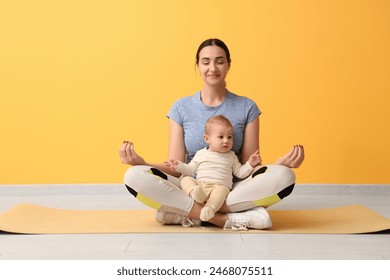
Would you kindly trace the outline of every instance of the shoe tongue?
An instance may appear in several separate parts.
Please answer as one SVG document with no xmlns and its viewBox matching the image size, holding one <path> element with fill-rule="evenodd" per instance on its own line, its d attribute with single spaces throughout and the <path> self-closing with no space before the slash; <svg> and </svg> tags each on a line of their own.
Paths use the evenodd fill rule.
<svg viewBox="0 0 390 280">
<path fill-rule="evenodd" d="M 226 230 L 248 230 L 246 225 L 248 224 L 246 222 L 244 223 L 234 220 L 227 220 L 224 226 L 225 231 Z"/>
</svg>

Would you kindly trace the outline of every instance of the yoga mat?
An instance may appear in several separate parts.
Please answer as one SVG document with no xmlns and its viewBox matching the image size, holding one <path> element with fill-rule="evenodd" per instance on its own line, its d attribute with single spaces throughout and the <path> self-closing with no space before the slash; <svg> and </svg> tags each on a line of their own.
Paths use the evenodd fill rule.
<svg viewBox="0 0 390 280">
<path fill-rule="evenodd" d="M 0 214 L 0 230 L 4 232 L 32 234 L 56 234 L 127 233 L 234 233 L 234 231 L 228 231 L 212 226 L 186 228 L 179 225 L 163 225 L 155 221 L 154 216 L 155 210 L 73 210 L 52 208 L 29 204 L 20 204 Z M 280 233 L 345 234 L 379 232 L 390 229 L 390 220 L 378 214 L 363 206 L 355 205 L 341 207 L 309 210 L 269 210 L 273 223 L 272 229 L 266 230 L 257 230 L 241 231 L 238 233 Z"/>
</svg>

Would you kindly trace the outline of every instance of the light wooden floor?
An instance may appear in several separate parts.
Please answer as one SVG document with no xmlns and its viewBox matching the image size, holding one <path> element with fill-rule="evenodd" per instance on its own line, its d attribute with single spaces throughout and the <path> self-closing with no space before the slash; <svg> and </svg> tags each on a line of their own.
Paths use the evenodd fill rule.
<svg viewBox="0 0 390 280">
<path fill-rule="evenodd" d="M 105 234 L 55 235 L 22 235 L 0 232 L 0 259 L 17 260 L 47 259 L 62 260 L 68 259 L 83 260 L 112 259 L 116 260 L 131 259 L 145 260 L 158 259 L 163 260 L 176 259 L 187 260 L 196 259 L 233 260 L 237 259 L 266 260 L 390 260 L 390 231 L 383 233 L 350 235 L 308 234 L 181 234 Z M 120 183 L 110 185 L 0 185 L 0 213 L 19 203 L 33 203 L 47 206 L 74 209 L 148 209 L 131 196 Z M 390 219 L 390 185 L 297 185 L 292 195 L 277 205 L 272 206 L 272 209 L 312 209 L 357 204 L 364 205 Z"/>
</svg>

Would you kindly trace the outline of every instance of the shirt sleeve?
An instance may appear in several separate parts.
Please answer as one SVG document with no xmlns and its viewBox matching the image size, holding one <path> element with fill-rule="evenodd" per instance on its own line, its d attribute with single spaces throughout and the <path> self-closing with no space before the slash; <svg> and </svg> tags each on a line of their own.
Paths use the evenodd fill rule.
<svg viewBox="0 0 390 280">
<path fill-rule="evenodd" d="M 244 165 L 241 165 L 241 164 L 236 156 L 234 156 L 233 167 L 233 173 L 236 177 L 241 179 L 245 178 L 250 175 L 253 169 L 248 160 Z"/>
<path fill-rule="evenodd" d="M 199 152 L 197 152 L 191 162 L 187 164 L 180 161 L 179 160 L 179 165 L 176 171 L 180 172 L 182 175 L 187 176 L 195 176 L 197 172 L 200 161 L 200 157 L 201 151 Z"/>
<path fill-rule="evenodd" d="M 182 175 L 187 176 L 194 176 L 196 175 L 197 165 L 196 167 L 193 161 L 190 162 L 192 163 L 186 164 L 182 162 L 179 162 L 179 165 L 176 171 L 181 173 Z"/>
<path fill-rule="evenodd" d="M 178 100 L 172 106 L 167 115 L 167 117 L 171 119 L 181 126 L 183 126 L 183 120 L 181 107 L 181 102 L 182 101 Z"/>
<path fill-rule="evenodd" d="M 261 113 L 261 112 L 259 108 L 255 102 L 248 98 L 247 99 L 246 105 L 247 111 L 247 123 L 245 124 L 248 124 L 255 120 Z"/>
</svg>

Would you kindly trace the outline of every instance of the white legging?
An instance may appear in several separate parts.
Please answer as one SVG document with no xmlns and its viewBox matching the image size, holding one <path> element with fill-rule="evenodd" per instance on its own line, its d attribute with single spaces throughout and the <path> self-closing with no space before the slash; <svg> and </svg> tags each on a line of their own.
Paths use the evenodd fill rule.
<svg viewBox="0 0 390 280">
<path fill-rule="evenodd" d="M 180 178 L 174 177 L 149 166 L 140 165 L 129 168 L 125 173 L 124 180 L 126 187 L 130 193 L 143 203 L 153 208 L 166 212 L 172 212 L 184 215 L 188 215 L 195 201 L 180 188 Z M 291 193 L 295 184 L 295 174 L 291 169 L 280 165 L 268 165 L 260 168 L 247 178 L 233 184 L 233 188 L 226 198 L 226 203 L 231 212 L 236 212 L 246 210 L 258 206 L 268 207 L 278 202 Z"/>
</svg>

